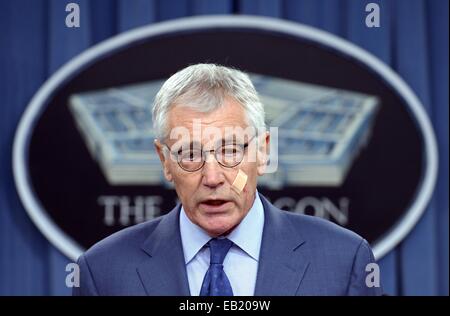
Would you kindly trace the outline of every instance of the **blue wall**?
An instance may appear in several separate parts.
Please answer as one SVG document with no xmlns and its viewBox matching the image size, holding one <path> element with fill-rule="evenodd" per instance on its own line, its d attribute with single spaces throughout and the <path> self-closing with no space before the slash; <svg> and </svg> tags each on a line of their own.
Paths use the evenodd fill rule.
<svg viewBox="0 0 450 316">
<path fill-rule="evenodd" d="M 65 286 L 65 266 L 69 261 L 47 241 L 31 222 L 21 204 L 14 186 L 11 163 L 12 144 L 17 123 L 31 97 L 48 77 L 72 57 L 100 41 L 132 28 L 174 18 L 205 14 L 245 14 L 271 16 L 307 24 L 328 31 L 351 41 L 373 53 L 399 73 L 421 99 L 431 119 L 438 140 L 440 165 L 437 187 L 427 210 L 417 226 L 399 246 L 380 261 L 383 283 L 387 293 L 395 295 L 448 295 L 449 247 L 448 163 L 449 55 L 449 2 L 445 0 L 393 0 L 389 1 L 331 0 L 113 0 L 48 0 L 0 0 L 0 295 L 63 295 L 71 293 Z M 81 10 L 81 29 L 65 28 L 65 7 L 68 2 L 77 2 Z M 381 26 L 378 30 L 365 27 L 365 4 L 375 2 L 381 6 Z"/>
</svg>

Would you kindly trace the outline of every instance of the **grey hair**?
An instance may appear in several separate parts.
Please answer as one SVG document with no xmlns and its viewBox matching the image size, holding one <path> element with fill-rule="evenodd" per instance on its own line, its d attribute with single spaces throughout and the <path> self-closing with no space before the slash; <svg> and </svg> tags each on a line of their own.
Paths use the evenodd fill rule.
<svg viewBox="0 0 450 316">
<path fill-rule="evenodd" d="M 211 112 L 221 107 L 225 97 L 231 97 L 241 104 L 246 114 L 247 124 L 255 128 L 257 131 L 265 127 L 265 117 L 264 108 L 252 83 L 248 75 L 239 70 L 215 64 L 196 64 L 187 67 L 179 71 L 166 80 L 155 97 L 152 115 L 153 125 L 156 135 L 159 139 L 163 140 L 169 135 L 167 119 L 170 109 L 176 106 L 186 106 L 197 111 L 207 113 Z"/>
</svg>

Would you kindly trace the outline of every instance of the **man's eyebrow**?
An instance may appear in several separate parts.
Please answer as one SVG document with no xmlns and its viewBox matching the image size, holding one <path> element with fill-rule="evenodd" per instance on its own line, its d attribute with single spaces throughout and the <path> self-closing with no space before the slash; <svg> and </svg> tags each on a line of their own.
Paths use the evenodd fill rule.
<svg viewBox="0 0 450 316">
<path fill-rule="evenodd" d="M 220 143 L 223 145 L 228 144 L 236 144 L 237 142 L 237 138 L 235 137 L 227 137 L 229 138 L 222 139 Z"/>
<path fill-rule="evenodd" d="M 190 148 L 188 149 L 197 148 L 201 148 L 201 144 L 197 142 L 193 141 L 189 142 L 191 143 L 183 143 L 179 144 L 178 142 L 177 146 L 172 146 L 175 147 L 170 149 L 180 151 L 181 149 Z"/>
<path fill-rule="evenodd" d="M 189 143 L 176 143 L 176 146 L 174 146 L 170 147 L 172 151 L 176 151 L 180 152 L 183 149 L 188 149 L 186 148 L 193 149 L 198 149 L 203 148 L 203 145 L 197 141 L 192 141 Z M 231 136 L 229 136 L 216 141 L 216 146 L 231 144 L 235 144 L 242 143 L 241 141 L 237 141 L 243 138 L 245 141 L 245 137 L 238 137 L 235 135 Z"/>
<path fill-rule="evenodd" d="M 241 136 L 234 135 L 232 136 L 226 137 L 220 141 L 218 142 L 222 144 L 222 145 L 227 144 L 236 144 L 241 143 L 246 141 L 248 142 L 251 137 L 251 135 L 247 135 Z"/>
</svg>

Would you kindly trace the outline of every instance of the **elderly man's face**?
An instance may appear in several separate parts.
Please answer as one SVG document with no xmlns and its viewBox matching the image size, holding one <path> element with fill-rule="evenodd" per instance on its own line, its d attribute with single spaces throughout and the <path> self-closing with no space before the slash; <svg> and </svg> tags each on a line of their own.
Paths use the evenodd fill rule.
<svg viewBox="0 0 450 316">
<path fill-rule="evenodd" d="M 169 181 L 173 181 L 177 193 L 190 220 L 202 228 L 211 236 L 219 236 L 228 233 L 241 222 L 252 206 L 255 196 L 257 180 L 257 176 L 263 174 L 265 169 L 266 152 L 269 144 L 269 135 L 265 133 L 250 140 L 249 145 L 245 150 L 243 161 L 235 167 L 227 168 L 219 164 L 212 154 L 207 154 L 205 163 L 201 169 L 193 172 L 186 171 L 181 168 L 175 158 L 171 158 L 168 153 L 163 154 L 164 145 L 156 141 L 155 145 L 163 165 L 165 177 Z M 195 139 L 192 122 L 196 121 L 201 130 L 201 144 L 204 151 L 216 149 L 214 144 L 227 138 L 227 131 L 231 128 L 240 128 L 244 130 L 248 127 L 244 110 L 238 102 L 231 98 L 225 98 L 223 106 L 210 113 L 197 112 L 187 107 L 173 107 L 169 113 L 169 129 L 179 127 L 186 128 L 189 132 L 191 139 Z M 232 185 L 240 168 L 248 175 L 247 182 L 241 193 L 234 189 Z M 166 144 L 172 149 L 177 146 L 177 139 L 166 139 Z M 211 130 L 221 131 L 221 139 L 217 139 L 217 133 L 213 136 L 207 132 Z M 258 151 L 256 160 L 248 157 Z M 249 141 L 247 136 L 244 143 Z"/>
</svg>

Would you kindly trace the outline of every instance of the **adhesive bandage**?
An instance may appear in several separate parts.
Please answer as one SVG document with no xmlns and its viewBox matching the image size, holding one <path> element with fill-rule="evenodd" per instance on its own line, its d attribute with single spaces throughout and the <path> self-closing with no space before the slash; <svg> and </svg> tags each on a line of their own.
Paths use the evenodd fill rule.
<svg viewBox="0 0 450 316">
<path fill-rule="evenodd" d="M 248 178 L 247 174 L 240 169 L 239 169 L 238 173 L 235 179 L 232 184 L 232 187 L 239 193 L 241 193 L 245 186 L 247 182 L 247 178 Z"/>
</svg>

